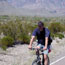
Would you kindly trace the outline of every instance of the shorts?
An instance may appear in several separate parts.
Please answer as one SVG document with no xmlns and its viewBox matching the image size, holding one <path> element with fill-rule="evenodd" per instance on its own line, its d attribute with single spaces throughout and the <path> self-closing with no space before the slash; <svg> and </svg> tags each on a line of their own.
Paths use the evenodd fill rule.
<svg viewBox="0 0 65 65">
<path fill-rule="evenodd" d="M 50 47 L 50 45 L 49 45 L 46 50 L 45 49 L 42 53 L 46 54 L 47 55 L 48 55 Z M 44 45 L 40 44 L 36 45 L 40 47 L 40 49 L 46 47 Z"/>
</svg>

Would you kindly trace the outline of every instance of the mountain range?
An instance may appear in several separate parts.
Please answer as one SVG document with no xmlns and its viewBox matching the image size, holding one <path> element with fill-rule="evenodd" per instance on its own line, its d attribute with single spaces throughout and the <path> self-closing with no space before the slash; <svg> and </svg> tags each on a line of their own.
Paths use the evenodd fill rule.
<svg viewBox="0 0 65 65">
<path fill-rule="evenodd" d="M 34 15 L 41 16 L 64 16 L 65 14 L 65 0 L 0 0 L 0 15 L 27 15 L 36 16 Z"/>
</svg>

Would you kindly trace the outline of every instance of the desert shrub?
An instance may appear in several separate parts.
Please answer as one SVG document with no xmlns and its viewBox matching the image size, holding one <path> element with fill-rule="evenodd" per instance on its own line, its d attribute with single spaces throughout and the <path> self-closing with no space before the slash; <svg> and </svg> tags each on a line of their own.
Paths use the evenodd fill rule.
<svg viewBox="0 0 65 65">
<path fill-rule="evenodd" d="M 6 36 L 2 38 L 1 41 L 1 45 L 4 46 L 12 46 L 14 41 L 12 37 L 8 36 Z"/>
<path fill-rule="evenodd" d="M 24 33 L 23 33 L 17 37 L 19 41 L 22 41 L 24 43 L 29 43 L 30 39 L 30 36 L 28 34 Z"/>
<path fill-rule="evenodd" d="M 54 34 L 52 33 L 50 34 L 52 38 L 54 38 Z"/>
<path fill-rule="evenodd" d="M 50 23 L 49 27 L 48 27 L 53 34 L 54 32 L 54 34 L 59 32 L 63 32 L 64 30 L 63 25 L 57 22 L 53 23 Z"/>
<path fill-rule="evenodd" d="M 12 21 L 9 25 L 8 23 L 6 24 L 2 24 L 0 27 L 0 31 L 4 33 L 5 36 L 12 36 L 13 38 L 14 34 L 12 33 L 16 33 L 14 31 L 16 30 L 13 28 L 16 28 L 12 26 L 15 24 L 11 25 L 12 23 Z"/>
<path fill-rule="evenodd" d="M 17 29 L 23 30 L 19 32 L 21 33 L 17 33 L 18 35 L 17 36 L 18 40 L 19 40 L 25 43 L 29 43 L 32 32 L 37 26 L 38 25 L 34 25 L 30 23 L 24 22 L 23 21 L 21 26 L 18 27 L 21 27 Z M 29 34 L 30 32 L 30 36 Z"/>
<path fill-rule="evenodd" d="M 64 38 L 64 35 L 59 33 L 60 34 L 56 34 L 56 37 L 59 37 L 60 39 Z"/>
<path fill-rule="evenodd" d="M 2 48 L 2 49 L 6 51 L 7 48 L 8 47 L 4 45 L 0 47 Z"/>
<path fill-rule="evenodd" d="M 49 27 L 48 27 L 51 33 L 51 35 L 54 39 L 54 37 L 59 37 L 61 40 L 64 36 L 65 35 L 58 33 L 61 32 L 61 33 L 64 32 L 64 28 L 65 29 L 63 24 L 62 24 L 58 22 L 53 22 L 55 23 L 50 23 Z"/>
<path fill-rule="evenodd" d="M 51 37 L 56 38 L 54 37 L 59 37 L 60 39 L 64 38 L 64 35 L 60 33 L 56 33 L 56 34 L 53 33 L 52 32 Z"/>
<path fill-rule="evenodd" d="M 0 31 L 4 33 L 5 36 L 9 36 L 13 38 L 14 38 L 14 41 L 17 37 L 17 35 L 19 35 L 22 31 L 22 24 L 16 21 L 17 22 L 10 21 L 5 24 L 3 23 L 0 27 Z"/>
<path fill-rule="evenodd" d="M 9 36 L 12 37 L 13 39 L 16 40 L 18 36 L 22 36 L 20 37 L 21 41 L 23 41 L 23 42 L 29 42 L 29 36 L 28 36 L 28 33 L 31 33 L 32 29 L 35 28 L 29 24 L 26 23 L 24 22 L 24 23 L 23 22 L 20 22 L 18 19 L 17 21 L 14 22 L 13 21 L 8 22 L 6 24 L 1 25 L 0 30 L 1 32 L 3 32 L 5 36 Z M 19 21 L 19 22 L 18 22 Z"/>
</svg>

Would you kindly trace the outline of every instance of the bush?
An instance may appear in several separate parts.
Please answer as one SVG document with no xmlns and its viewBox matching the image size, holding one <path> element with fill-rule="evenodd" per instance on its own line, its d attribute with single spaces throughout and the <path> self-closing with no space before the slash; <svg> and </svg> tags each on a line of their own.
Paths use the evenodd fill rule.
<svg viewBox="0 0 65 65">
<path fill-rule="evenodd" d="M 8 36 L 5 37 L 1 39 L 1 43 L 2 47 L 5 46 L 3 47 L 8 46 L 12 46 L 14 41 L 12 37 Z"/>
<path fill-rule="evenodd" d="M 51 23 L 48 28 L 49 28 L 50 31 L 55 34 L 59 32 L 63 32 L 64 30 L 63 25 L 57 22 L 53 23 Z"/>
<path fill-rule="evenodd" d="M 6 51 L 7 48 L 8 47 L 4 45 L 0 47 L 2 48 L 2 49 Z"/>
<path fill-rule="evenodd" d="M 64 35 L 61 33 L 55 33 L 57 34 L 51 33 L 51 36 L 54 40 L 55 37 L 59 37 L 60 39 L 64 38 Z"/>
<path fill-rule="evenodd" d="M 60 39 L 64 38 L 64 35 L 62 34 L 57 34 L 57 35 Z"/>
<path fill-rule="evenodd" d="M 51 32 L 51 37 L 54 38 L 54 34 L 52 33 Z"/>
<path fill-rule="evenodd" d="M 24 42 L 25 43 L 29 43 L 30 39 L 30 36 L 28 34 L 24 33 L 22 33 L 19 37 L 18 35 L 18 40 Z"/>
<path fill-rule="evenodd" d="M 64 35 L 60 33 L 55 33 L 57 34 L 51 34 L 51 37 L 55 38 L 53 37 L 59 37 L 60 39 L 64 38 Z"/>
</svg>

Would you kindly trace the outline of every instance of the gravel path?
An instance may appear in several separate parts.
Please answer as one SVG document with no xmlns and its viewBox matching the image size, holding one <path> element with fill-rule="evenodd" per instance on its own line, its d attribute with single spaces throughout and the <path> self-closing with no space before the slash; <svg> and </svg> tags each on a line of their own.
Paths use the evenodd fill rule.
<svg viewBox="0 0 65 65">
<path fill-rule="evenodd" d="M 25 45 L 16 45 L 13 47 L 8 48 L 6 51 L 2 51 L 4 50 L 0 49 L 0 65 L 31 65 L 32 61 L 34 60 L 36 56 L 35 55 L 35 51 L 32 51 L 28 49 L 28 45 L 24 44 Z M 61 39 L 63 40 L 57 38 L 53 41 L 52 46 L 52 51 L 49 55 L 50 59 L 51 62 L 55 60 L 59 55 L 60 58 L 60 54 L 63 53 L 64 53 L 65 49 L 65 38 Z M 34 42 L 33 46 L 36 45 L 36 42 Z"/>
</svg>

